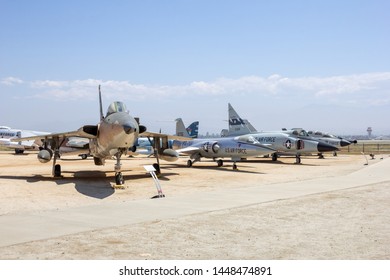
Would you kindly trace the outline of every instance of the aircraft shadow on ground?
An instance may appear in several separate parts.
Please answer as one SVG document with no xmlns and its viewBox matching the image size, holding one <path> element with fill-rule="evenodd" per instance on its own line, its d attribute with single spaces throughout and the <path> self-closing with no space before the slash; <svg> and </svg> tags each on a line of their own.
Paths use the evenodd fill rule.
<svg viewBox="0 0 390 280">
<path fill-rule="evenodd" d="M 233 171 L 232 166 L 226 165 L 219 167 L 214 165 L 214 167 L 210 161 L 210 165 L 206 166 L 202 165 L 204 166 L 194 164 L 191 168 L 190 166 L 191 169 L 206 170 L 215 170 L 218 172 L 223 172 L 221 171 L 228 172 L 238 172 L 242 173 L 261 174 L 265 174 L 261 172 L 250 171 L 246 170 L 241 170 L 239 165 L 237 164 L 238 169 Z M 178 169 L 187 169 L 190 168 L 184 165 L 169 165 L 169 168 Z M 167 165 L 164 165 L 165 168 L 167 168 Z M 247 166 L 244 168 L 248 168 Z"/>
<path fill-rule="evenodd" d="M 71 174 L 69 176 L 58 178 L 54 178 L 50 176 L 34 175 L 29 176 L 5 175 L 0 176 L 0 179 L 22 180 L 31 183 L 36 183 L 44 181 L 47 182 L 55 182 L 59 186 L 74 182 L 76 191 L 86 196 L 98 199 L 104 199 L 114 194 L 116 189 L 112 188 L 115 182 L 115 177 L 113 173 L 108 175 L 108 172 L 92 170 L 94 171 L 82 171 L 62 171 L 62 174 Z M 133 181 L 152 177 L 149 173 L 145 172 L 144 174 L 125 174 L 124 178 L 127 184 Z M 168 172 L 164 172 L 162 169 L 163 173 L 159 178 L 159 180 L 170 180 L 169 176 L 179 175 L 178 173 Z M 130 170 L 124 170 L 125 173 Z"/>
</svg>

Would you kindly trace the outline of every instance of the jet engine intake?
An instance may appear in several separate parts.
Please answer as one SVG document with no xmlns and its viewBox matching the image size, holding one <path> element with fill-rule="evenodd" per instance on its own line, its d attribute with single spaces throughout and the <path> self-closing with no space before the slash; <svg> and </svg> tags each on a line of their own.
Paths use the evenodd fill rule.
<svg viewBox="0 0 390 280">
<path fill-rule="evenodd" d="M 297 150 L 301 150 L 304 149 L 304 141 L 300 139 L 299 138 L 296 142 L 296 148 Z"/>
<path fill-rule="evenodd" d="M 204 143 L 202 148 L 205 152 L 210 154 L 214 154 L 218 153 L 219 149 L 220 151 L 220 147 L 218 143 L 219 142 L 208 142 Z"/>
<path fill-rule="evenodd" d="M 48 149 L 44 149 L 40 151 L 39 152 L 37 156 L 38 160 L 42 163 L 46 163 L 49 162 L 52 158 L 53 154 L 52 150 Z"/>
</svg>

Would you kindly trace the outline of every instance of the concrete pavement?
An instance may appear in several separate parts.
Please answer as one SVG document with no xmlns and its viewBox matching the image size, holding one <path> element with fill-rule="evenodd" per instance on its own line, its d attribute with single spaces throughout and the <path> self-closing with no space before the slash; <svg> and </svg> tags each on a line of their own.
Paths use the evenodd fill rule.
<svg viewBox="0 0 390 280">
<path fill-rule="evenodd" d="M 390 158 L 386 158 L 380 162 L 370 165 L 348 175 L 308 180 L 297 182 L 250 186 L 239 188 L 195 193 L 190 195 L 181 195 L 152 200 L 150 199 L 120 202 L 104 202 L 100 204 L 76 207 L 57 210 L 18 213 L 0 216 L 0 247 L 21 243 L 52 238 L 83 232 L 158 220 L 172 219 L 187 215 L 199 214 L 207 212 L 239 207 L 277 200 L 286 199 L 319 193 L 370 185 L 390 181 Z"/>
</svg>

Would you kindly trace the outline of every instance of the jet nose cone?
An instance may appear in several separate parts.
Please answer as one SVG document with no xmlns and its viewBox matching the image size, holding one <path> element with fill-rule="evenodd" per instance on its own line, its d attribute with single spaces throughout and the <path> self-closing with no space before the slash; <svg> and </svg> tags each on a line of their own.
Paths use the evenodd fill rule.
<svg viewBox="0 0 390 280">
<path fill-rule="evenodd" d="M 319 152 L 326 152 L 337 151 L 338 149 L 338 148 L 332 145 L 326 143 L 320 142 L 319 141 L 317 148 Z"/>
<path fill-rule="evenodd" d="M 340 142 L 340 144 L 342 147 L 347 146 L 351 144 L 351 142 L 343 139 L 341 139 Z"/>
</svg>

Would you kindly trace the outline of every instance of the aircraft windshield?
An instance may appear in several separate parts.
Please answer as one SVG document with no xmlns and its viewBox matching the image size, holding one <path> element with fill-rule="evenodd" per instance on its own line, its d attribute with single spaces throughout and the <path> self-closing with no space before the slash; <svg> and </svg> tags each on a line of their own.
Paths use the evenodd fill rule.
<svg viewBox="0 0 390 280">
<path fill-rule="evenodd" d="M 239 138 L 238 136 L 238 141 L 240 141 L 252 144 L 258 144 L 259 142 L 252 136 L 240 136 Z"/>
<path fill-rule="evenodd" d="M 107 116 L 113 114 L 113 113 L 122 112 L 128 112 L 126 106 L 123 102 L 116 101 L 116 102 L 111 103 L 107 110 Z"/>
</svg>

